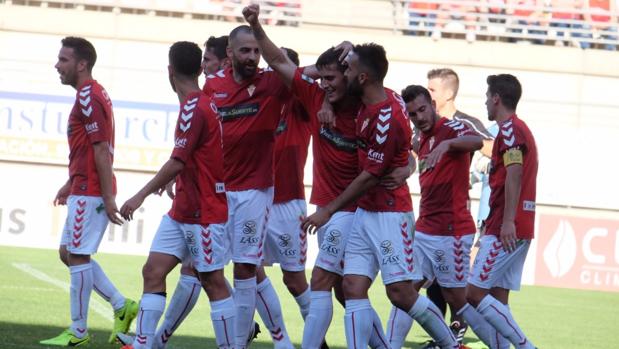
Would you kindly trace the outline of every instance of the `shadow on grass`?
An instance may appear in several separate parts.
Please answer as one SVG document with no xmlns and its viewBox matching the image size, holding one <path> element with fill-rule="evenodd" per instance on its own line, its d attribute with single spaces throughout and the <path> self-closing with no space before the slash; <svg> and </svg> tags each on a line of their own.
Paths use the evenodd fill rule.
<svg viewBox="0 0 619 349">
<path fill-rule="evenodd" d="M 38 343 L 41 340 L 51 338 L 61 333 L 65 328 L 55 326 L 33 325 L 5 322 L 0 322 L 0 338 L 3 338 L 0 348 L 5 349 L 55 349 L 60 348 L 55 346 L 46 346 Z M 169 348 L 179 349 L 206 348 L 217 348 L 214 338 L 200 337 L 181 335 L 176 335 L 171 338 L 168 344 Z M 89 349 L 103 349 L 120 348 L 121 344 L 110 344 L 107 342 L 110 332 L 96 328 L 88 331 L 92 337 L 90 344 L 86 347 Z M 253 349 L 262 349 L 273 348 L 270 336 L 263 330 L 251 347 Z M 331 346 L 332 349 L 345 349 L 345 347 L 339 346 Z M 300 343 L 294 343 L 296 348 L 300 348 Z M 290 334 L 294 338 L 299 338 L 294 334 Z"/>
</svg>

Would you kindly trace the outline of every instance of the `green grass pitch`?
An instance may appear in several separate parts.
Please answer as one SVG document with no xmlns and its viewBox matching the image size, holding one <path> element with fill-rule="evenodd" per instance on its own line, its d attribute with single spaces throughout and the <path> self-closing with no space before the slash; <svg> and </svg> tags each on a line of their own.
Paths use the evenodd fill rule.
<svg viewBox="0 0 619 349">
<path fill-rule="evenodd" d="M 57 335 L 70 324 L 69 307 L 69 295 L 63 287 L 69 282 L 69 275 L 65 266 L 59 261 L 56 251 L 1 246 L 0 251 L 0 343 L 0 348 L 44 348 L 37 341 Z M 600 292 L 525 286 L 521 291 L 512 294 L 510 304 L 515 317 L 529 338 L 540 348 L 547 349 L 558 348 L 619 348 L 618 322 L 619 308 L 619 294 Z M 203 292 L 198 304 L 170 341 L 168 347 L 177 349 L 194 348 L 215 348 L 214 337 L 211 327 L 207 296 Z M 97 254 L 96 259 L 120 290 L 128 297 L 139 300 L 142 288 L 141 269 L 146 257 L 103 254 Z M 299 348 L 302 336 L 303 324 L 297 305 L 282 283 L 280 270 L 276 267 L 267 270 L 275 287 L 278 291 L 288 331 L 295 345 Z M 111 326 L 111 307 L 93 292 L 89 317 L 90 332 L 94 337 L 89 348 L 117 348 L 120 346 L 106 344 Z M 343 323 L 343 309 L 336 304 L 333 321 L 326 339 L 332 348 L 346 348 Z M 381 283 L 378 279 L 371 291 L 371 301 L 385 324 L 390 308 Z M 415 324 L 407 339 L 406 347 L 419 348 L 429 337 Z M 272 348 L 271 340 L 265 328 L 252 348 Z M 168 276 L 168 292 L 171 297 L 179 273 L 177 268 Z M 467 341 L 476 342 L 474 335 L 470 330 L 467 334 Z M 94 301 L 103 312 L 93 311 Z"/>
</svg>

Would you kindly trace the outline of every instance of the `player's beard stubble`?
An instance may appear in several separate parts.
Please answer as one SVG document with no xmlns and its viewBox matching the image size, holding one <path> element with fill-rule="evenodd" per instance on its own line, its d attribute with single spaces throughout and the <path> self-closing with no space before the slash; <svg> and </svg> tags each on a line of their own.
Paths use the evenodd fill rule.
<svg viewBox="0 0 619 349">
<path fill-rule="evenodd" d="M 356 77 L 352 79 L 348 79 L 347 90 L 348 95 L 358 98 L 360 98 L 363 94 L 363 88 Z"/>
</svg>

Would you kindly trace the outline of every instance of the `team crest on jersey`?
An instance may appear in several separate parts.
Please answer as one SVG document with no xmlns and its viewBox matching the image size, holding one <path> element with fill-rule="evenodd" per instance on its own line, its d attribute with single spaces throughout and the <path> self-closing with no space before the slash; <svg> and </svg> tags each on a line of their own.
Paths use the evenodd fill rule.
<svg viewBox="0 0 619 349">
<path fill-rule="evenodd" d="M 363 123 L 361 127 L 361 131 L 360 129 L 361 132 L 367 127 L 369 123 L 369 119 L 367 118 L 366 118 Z"/>
<path fill-rule="evenodd" d="M 247 91 L 250 97 L 253 96 L 254 90 L 255 92 L 256 86 L 253 84 L 251 84 L 247 89 Z"/>
</svg>

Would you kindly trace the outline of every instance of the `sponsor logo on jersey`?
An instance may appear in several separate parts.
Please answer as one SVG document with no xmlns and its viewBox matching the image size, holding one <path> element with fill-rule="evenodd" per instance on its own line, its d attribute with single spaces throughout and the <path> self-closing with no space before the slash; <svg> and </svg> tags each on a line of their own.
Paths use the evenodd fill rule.
<svg viewBox="0 0 619 349">
<path fill-rule="evenodd" d="M 356 153 L 358 145 L 357 144 L 357 140 L 353 138 L 347 138 L 343 136 L 336 131 L 332 129 L 324 127 L 321 127 L 320 132 L 320 137 L 325 140 L 330 144 L 340 150 L 352 153 Z"/>
<path fill-rule="evenodd" d="M 287 257 L 291 257 L 296 255 L 297 254 L 297 250 L 292 248 L 288 248 L 292 245 L 291 241 L 292 237 L 288 234 L 283 234 L 279 236 L 279 240 L 278 245 L 284 249 L 280 249 L 280 254 Z"/>
<path fill-rule="evenodd" d="M 434 261 L 436 265 L 436 269 L 440 272 L 444 273 L 448 273 L 449 271 L 449 266 L 446 262 L 445 257 L 445 251 L 441 250 L 435 250 L 433 254 L 434 254 Z"/>
<path fill-rule="evenodd" d="M 97 121 L 92 123 L 88 124 L 85 125 L 85 128 L 88 134 L 89 134 L 100 131 L 99 130 Z"/>
<path fill-rule="evenodd" d="M 187 138 L 177 138 L 175 141 L 175 148 L 185 148 L 187 144 L 188 141 Z"/>
<path fill-rule="evenodd" d="M 231 121 L 238 118 L 255 116 L 258 112 L 260 108 L 259 103 L 251 103 L 253 104 L 234 105 L 236 106 L 222 107 L 218 108 L 218 112 L 223 122 Z"/>
<path fill-rule="evenodd" d="M 523 209 L 524 211 L 528 211 L 535 212 L 536 207 L 536 203 L 534 201 L 524 200 L 523 203 Z"/>
<path fill-rule="evenodd" d="M 223 93 L 219 93 L 217 92 L 215 93 L 214 94 L 214 98 L 227 98 L 228 96 L 228 94 L 224 92 Z"/>
<path fill-rule="evenodd" d="M 384 153 L 380 153 L 372 149 L 369 149 L 368 152 L 368 159 L 378 163 L 383 163 L 384 157 Z"/>
</svg>

